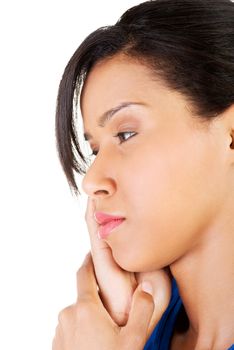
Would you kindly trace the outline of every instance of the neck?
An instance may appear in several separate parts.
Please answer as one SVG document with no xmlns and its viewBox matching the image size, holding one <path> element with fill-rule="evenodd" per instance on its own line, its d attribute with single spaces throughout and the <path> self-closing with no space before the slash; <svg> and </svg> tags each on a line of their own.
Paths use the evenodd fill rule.
<svg viewBox="0 0 234 350">
<path fill-rule="evenodd" d="M 197 245 L 190 251 L 171 265 L 170 269 L 177 283 L 180 295 L 190 322 L 190 327 L 185 337 L 190 338 L 189 342 L 195 350 L 206 349 L 228 349 L 234 342 L 234 325 L 233 321 L 234 309 L 234 222 L 230 222 L 233 218 L 233 213 L 231 216 L 226 210 L 225 217 L 218 219 L 203 232 L 201 232 L 201 239 Z"/>
</svg>

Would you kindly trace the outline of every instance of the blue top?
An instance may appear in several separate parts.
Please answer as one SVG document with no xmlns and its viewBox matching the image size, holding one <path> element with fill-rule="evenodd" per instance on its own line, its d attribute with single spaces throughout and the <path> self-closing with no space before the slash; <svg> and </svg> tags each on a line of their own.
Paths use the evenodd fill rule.
<svg viewBox="0 0 234 350">
<path fill-rule="evenodd" d="M 182 305 L 182 301 L 180 297 L 177 285 L 175 280 L 173 277 L 172 282 L 172 293 L 169 305 L 155 328 L 152 333 L 145 346 L 143 350 L 170 350 L 169 345 L 170 347 L 170 342 L 172 337 L 175 323 L 177 316 Z M 234 344 L 228 349 L 226 350 L 234 350 Z"/>
</svg>

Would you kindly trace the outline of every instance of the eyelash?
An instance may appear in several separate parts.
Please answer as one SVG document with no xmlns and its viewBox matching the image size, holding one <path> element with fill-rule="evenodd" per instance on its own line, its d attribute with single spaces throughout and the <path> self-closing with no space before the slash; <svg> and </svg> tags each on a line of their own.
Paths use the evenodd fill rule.
<svg viewBox="0 0 234 350">
<path fill-rule="evenodd" d="M 131 138 L 137 134 L 137 133 L 130 131 L 126 131 L 124 132 L 120 132 L 113 136 L 120 139 L 121 139 L 121 136 L 125 134 L 134 134 L 128 138 L 128 139 L 120 141 L 120 145 L 121 144 L 127 141 Z M 91 156 L 95 156 L 99 153 L 98 152 L 97 150 L 93 150 L 93 152 L 89 155 Z"/>
</svg>

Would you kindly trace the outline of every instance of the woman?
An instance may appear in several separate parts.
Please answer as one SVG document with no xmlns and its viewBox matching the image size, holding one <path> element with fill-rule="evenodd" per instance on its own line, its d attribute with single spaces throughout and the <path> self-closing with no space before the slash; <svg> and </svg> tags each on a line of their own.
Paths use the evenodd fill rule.
<svg viewBox="0 0 234 350">
<path fill-rule="evenodd" d="M 125 349 L 180 349 L 213 350 L 234 349 L 234 130 L 234 3 L 228 0 L 156 0 L 145 2 L 128 10 L 114 26 L 100 28 L 88 36 L 73 55 L 65 70 L 59 89 L 56 122 L 56 129 L 59 157 L 71 188 L 78 194 L 74 173 L 85 174 L 82 185 L 89 198 L 86 213 L 86 219 L 92 248 L 77 275 L 78 298 L 76 303 L 61 312 L 53 346 L 54 350 Z M 81 109 L 85 139 L 90 144 L 94 157 L 91 165 L 79 145 L 75 118 L 78 102 Z"/>
</svg>

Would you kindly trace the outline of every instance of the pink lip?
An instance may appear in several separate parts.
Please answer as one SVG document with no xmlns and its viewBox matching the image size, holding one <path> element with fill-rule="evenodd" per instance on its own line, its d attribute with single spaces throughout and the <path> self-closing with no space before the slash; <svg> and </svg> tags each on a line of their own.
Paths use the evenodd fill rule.
<svg viewBox="0 0 234 350">
<path fill-rule="evenodd" d="M 95 212 L 94 215 L 96 222 L 101 225 L 108 223 L 109 221 L 116 220 L 121 220 L 125 219 L 125 218 L 118 216 L 116 216 L 108 214 L 101 212 Z"/>
<path fill-rule="evenodd" d="M 124 220 L 125 219 L 122 219 L 118 220 L 113 220 L 99 226 L 98 234 L 99 238 L 103 239 L 107 237 L 115 227 L 119 226 Z"/>
<path fill-rule="evenodd" d="M 125 219 L 126 218 L 111 215 L 100 212 L 95 212 L 94 216 L 96 221 L 99 225 L 98 236 L 102 239 L 106 238 L 114 228 L 120 225 Z"/>
</svg>

